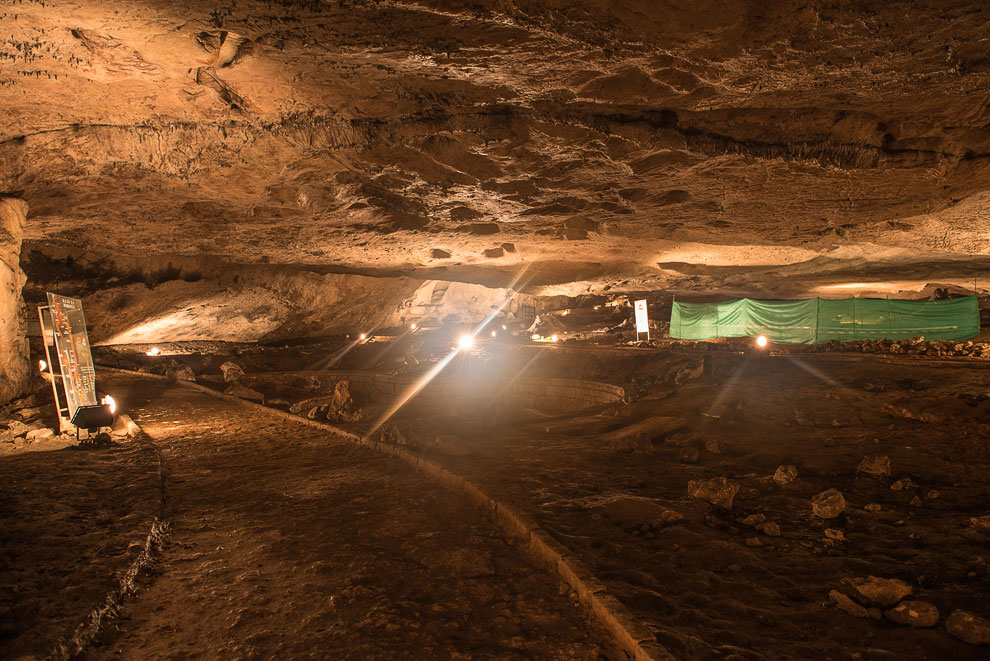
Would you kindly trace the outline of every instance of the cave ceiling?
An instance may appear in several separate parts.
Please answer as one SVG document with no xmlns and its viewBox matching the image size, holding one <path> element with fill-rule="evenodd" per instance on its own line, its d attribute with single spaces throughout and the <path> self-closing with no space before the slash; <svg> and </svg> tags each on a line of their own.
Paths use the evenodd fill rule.
<svg viewBox="0 0 990 661">
<path fill-rule="evenodd" d="M 24 237 L 31 243 L 128 255 L 199 256 L 228 263 L 290 265 L 325 272 L 418 276 L 506 286 L 525 265 L 524 287 L 551 294 L 630 289 L 798 294 L 850 282 L 970 281 L 987 273 L 990 248 L 990 9 L 982 2 L 654 2 L 650 1 L 504 2 L 119 2 L 3 1 L 0 10 L 0 190 L 19 191 L 31 206 Z"/>
</svg>

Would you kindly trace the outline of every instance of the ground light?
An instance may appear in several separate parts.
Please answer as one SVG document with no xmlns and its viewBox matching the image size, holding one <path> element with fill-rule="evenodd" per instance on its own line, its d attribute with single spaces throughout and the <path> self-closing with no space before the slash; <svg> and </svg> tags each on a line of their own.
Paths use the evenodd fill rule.
<svg viewBox="0 0 990 661">
<path fill-rule="evenodd" d="M 761 335 L 756 338 L 756 343 L 760 348 L 764 348 L 768 345 L 768 340 L 766 336 Z"/>
<path fill-rule="evenodd" d="M 156 356 L 160 355 L 161 351 L 158 347 L 154 347 L 152 348 L 146 352 L 146 355 L 151 356 Z"/>
<path fill-rule="evenodd" d="M 418 326 L 414 323 L 410 324 L 410 329 L 411 331 L 415 331 L 417 327 Z"/>
<path fill-rule="evenodd" d="M 474 343 L 474 339 L 472 335 L 462 335 L 458 341 L 458 345 L 460 349 L 468 349 L 472 347 Z"/>
<path fill-rule="evenodd" d="M 554 334 L 550 337 L 551 342 L 557 342 L 559 338 L 558 339 L 558 335 Z"/>
<path fill-rule="evenodd" d="M 47 364 L 45 360 L 39 360 L 39 368 L 41 372 L 44 372 L 47 368 Z"/>
<path fill-rule="evenodd" d="M 101 401 L 101 404 L 108 405 L 111 414 L 115 413 L 117 406 L 115 401 L 113 397 L 109 395 L 105 395 Z"/>
<path fill-rule="evenodd" d="M 361 333 L 359 336 L 359 340 L 363 341 L 367 338 L 367 334 L 365 333 Z"/>
<path fill-rule="evenodd" d="M 497 332 L 494 330 L 492 331 L 491 332 L 491 337 L 495 338 L 497 336 Z"/>
</svg>

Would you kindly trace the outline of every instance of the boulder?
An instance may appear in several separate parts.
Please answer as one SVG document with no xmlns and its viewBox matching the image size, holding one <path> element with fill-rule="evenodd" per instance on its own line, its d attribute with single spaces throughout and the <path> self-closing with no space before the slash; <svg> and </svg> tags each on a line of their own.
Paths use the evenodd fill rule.
<svg viewBox="0 0 990 661">
<path fill-rule="evenodd" d="M 967 643 L 975 645 L 983 645 L 990 644 L 990 621 L 984 618 L 965 611 L 955 610 L 945 621 L 946 632 L 951 635 Z"/>
<path fill-rule="evenodd" d="M 223 374 L 225 383 L 232 383 L 238 381 L 244 374 L 244 370 L 240 366 L 232 362 L 228 361 L 221 364 L 220 368 Z"/>
<path fill-rule="evenodd" d="M 186 366 L 178 366 L 178 367 L 167 369 L 165 376 L 170 381 L 182 380 L 189 381 L 196 381 L 196 375 L 190 367 Z"/>
<path fill-rule="evenodd" d="M 912 593 L 912 587 L 900 579 L 888 579 L 871 576 L 867 578 L 844 578 L 840 583 L 840 587 L 843 591 L 864 604 L 881 606 L 886 608 L 892 606 L 908 596 Z"/>
<path fill-rule="evenodd" d="M 868 617 L 868 612 L 866 608 L 856 603 L 846 595 L 836 590 L 831 590 L 829 596 L 835 605 L 841 610 L 853 616 L 864 618 Z"/>
<path fill-rule="evenodd" d="M 888 456 L 876 455 L 878 456 L 864 456 L 857 468 L 858 472 L 877 477 L 889 477 L 891 474 L 891 463 Z"/>
<path fill-rule="evenodd" d="M 836 489 L 832 488 L 818 494 L 812 498 L 812 510 L 815 515 L 823 519 L 831 519 L 840 515 L 845 510 L 845 500 L 841 492 Z"/>
<path fill-rule="evenodd" d="M 446 259 L 452 256 L 450 252 L 437 248 L 431 249 L 431 258 L 436 259 Z"/>
<path fill-rule="evenodd" d="M 785 487 L 797 480 L 798 472 L 795 466 L 791 465 L 781 465 L 776 470 L 772 478 L 774 484 L 779 487 Z"/>
<path fill-rule="evenodd" d="M 487 258 L 498 258 L 504 256 L 504 250 L 501 246 L 493 248 L 484 250 L 483 255 Z"/>
<path fill-rule="evenodd" d="M 256 390 L 240 385 L 235 385 L 230 386 L 224 390 L 225 394 L 231 395 L 245 399 L 264 403 L 264 395 Z"/>
<path fill-rule="evenodd" d="M 939 616 L 937 608 L 932 604 L 921 601 L 903 601 L 895 607 L 884 612 L 886 619 L 896 623 L 914 627 L 932 627 L 938 622 Z"/>
<path fill-rule="evenodd" d="M 692 497 L 703 500 L 728 511 L 732 508 L 733 499 L 740 489 L 740 484 L 730 481 L 725 477 L 720 477 L 707 480 L 693 480 L 688 483 L 688 494 Z"/>
<path fill-rule="evenodd" d="M 34 429 L 26 433 L 25 437 L 28 441 L 35 442 L 41 441 L 52 438 L 55 434 L 53 430 L 49 428 L 41 428 L 39 429 Z"/>
</svg>

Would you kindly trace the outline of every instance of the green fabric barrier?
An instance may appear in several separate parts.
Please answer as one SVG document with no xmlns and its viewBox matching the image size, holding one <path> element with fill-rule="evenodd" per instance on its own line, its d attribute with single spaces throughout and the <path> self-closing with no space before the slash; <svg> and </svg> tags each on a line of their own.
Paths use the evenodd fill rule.
<svg viewBox="0 0 990 661">
<path fill-rule="evenodd" d="M 760 301 L 745 299 L 721 303 L 690 303 L 674 302 L 671 317 L 670 336 L 678 339 L 701 340 L 723 337 L 749 337 L 763 335 L 778 344 L 810 344 L 828 341 L 870 340 L 883 338 L 899 340 L 922 336 L 929 340 L 962 340 L 974 338 L 979 334 L 979 312 L 976 296 L 936 301 L 915 301 L 857 298 L 833 300 L 819 298 L 795 301 Z"/>
</svg>

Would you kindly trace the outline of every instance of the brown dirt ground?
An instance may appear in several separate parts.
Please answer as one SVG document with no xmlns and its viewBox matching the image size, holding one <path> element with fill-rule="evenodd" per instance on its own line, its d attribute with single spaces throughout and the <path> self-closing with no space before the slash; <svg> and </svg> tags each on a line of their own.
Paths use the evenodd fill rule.
<svg viewBox="0 0 990 661">
<path fill-rule="evenodd" d="M 178 387 L 133 377 L 114 376 L 102 380 L 160 447 L 166 461 L 171 537 L 156 573 L 127 605 L 118 629 L 89 652 L 90 658 L 314 658 L 560 659 L 618 658 L 606 634 L 585 621 L 583 611 L 547 577 L 528 566 L 483 517 L 458 496 L 426 481 L 401 463 L 312 429 Z"/>
</svg>

